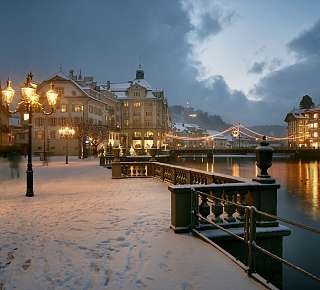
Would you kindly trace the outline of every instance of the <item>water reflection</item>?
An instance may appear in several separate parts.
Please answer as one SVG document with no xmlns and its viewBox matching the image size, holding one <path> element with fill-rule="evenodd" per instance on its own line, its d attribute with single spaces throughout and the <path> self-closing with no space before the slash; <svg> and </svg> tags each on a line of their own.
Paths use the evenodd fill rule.
<svg viewBox="0 0 320 290">
<path fill-rule="evenodd" d="M 319 161 L 295 161 L 282 158 L 277 159 L 275 158 L 272 166 L 269 172 L 277 181 L 281 186 L 280 192 L 297 199 L 297 203 L 296 206 L 306 214 L 311 216 L 316 219 L 320 219 L 320 199 L 319 197 L 320 185 L 319 181 L 320 175 Z M 180 158 L 176 163 L 198 169 L 205 170 L 208 172 L 218 172 L 228 174 L 235 176 L 239 176 L 251 179 L 258 175 L 259 170 L 255 163 L 255 156 L 230 156 L 214 157 L 213 159 L 199 158 Z"/>
<path fill-rule="evenodd" d="M 283 158 L 274 158 L 272 167 L 270 168 L 269 173 L 282 186 L 278 192 L 278 215 L 316 228 L 320 228 L 320 202 L 319 198 L 320 186 L 319 180 L 320 176 L 320 161 L 296 161 Z M 292 233 L 289 237 L 284 239 L 284 257 L 290 261 L 312 272 L 317 275 L 320 275 L 320 252 L 318 249 L 320 242 L 320 236 L 290 226 Z M 216 157 L 212 160 L 192 159 L 181 158 L 176 163 L 181 165 L 209 171 L 213 171 L 252 179 L 259 173 L 255 163 L 255 156 L 250 156 L 222 156 Z M 284 266 L 284 289 L 308 289 L 312 290 L 319 289 L 319 285 L 300 274 Z"/>
</svg>

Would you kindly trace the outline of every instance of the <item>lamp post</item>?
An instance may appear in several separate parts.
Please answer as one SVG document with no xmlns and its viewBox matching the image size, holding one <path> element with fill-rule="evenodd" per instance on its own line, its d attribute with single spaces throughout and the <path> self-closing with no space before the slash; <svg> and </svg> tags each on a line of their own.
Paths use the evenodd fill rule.
<svg viewBox="0 0 320 290">
<path fill-rule="evenodd" d="M 66 159 L 65 163 L 68 164 L 68 159 L 69 151 L 68 153 L 69 142 L 68 142 L 70 137 L 72 138 L 74 136 L 75 132 L 76 131 L 72 128 L 66 127 L 62 127 L 64 128 L 59 129 L 59 134 L 61 137 L 66 139 Z"/>
<path fill-rule="evenodd" d="M 9 106 L 13 99 L 15 92 L 11 85 L 11 81 L 9 80 L 7 81 L 6 86 L 1 92 L 3 104 L 5 104 L 7 110 L 9 114 L 14 114 L 18 112 L 23 112 L 28 115 L 28 159 L 26 175 L 27 179 L 27 184 L 26 197 L 34 197 L 33 184 L 33 179 L 32 156 L 32 120 L 34 109 L 39 109 L 43 114 L 48 115 L 52 114 L 54 111 L 54 107 L 56 103 L 58 95 L 54 90 L 52 84 L 50 84 L 50 89 L 46 93 L 47 101 L 50 107 L 50 111 L 46 112 L 44 105 L 39 102 L 40 96 L 36 93 L 37 86 L 32 80 L 33 76 L 31 72 L 26 76 L 26 81 L 21 89 L 21 98 L 19 103 L 14 111 L 10 111 Z"/>
</svg>

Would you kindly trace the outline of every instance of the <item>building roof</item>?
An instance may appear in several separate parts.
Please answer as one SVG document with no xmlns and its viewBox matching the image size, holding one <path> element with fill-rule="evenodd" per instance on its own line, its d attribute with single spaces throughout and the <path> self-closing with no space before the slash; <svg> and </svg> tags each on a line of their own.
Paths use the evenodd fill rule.
<svg viewBox="0 0 320 290">
<path fill-rule="evenodd" d="M 82 86 L 74 80 L 69 77 L 62 72 L 58 72 L 52 77 L 45 81 L 43 82 L 58 81 L 68 81 L 75 85 L 81 92 L 91 99 L 104 103 L 105 103 L 107 99 L 109 99 L 111 98 L 105 95 L 101 96 L 101 93 L 98 91 L 93 90 L 90 86 Z M 95 94 L 91 94 L 92 91 Z M 115 100 L 116 100 L 115 96 L 114 99 Z"/>
<path fill-rule="evenodd" d="M 146 98 L 156 98 L 155 94 L 153 93 L 158 92 L 162 92 L 162 90 L 152 88 L 152 87 L 148 82 L 148 81 L 144 79 L 144 73 L 140 65 L 139 68 L 136 72 L 136 77 L 133 81 L 114 83 L 100 84 L 103 89 L 109 90 L 115 94 L 119 98 L 132 98 L 127 96 L 127 92 L 130 87 L 134 85 L 138 85 L 146 89 Z M 136 97 L 131 97 L 134 98 L 138 98 Z"/>
</svg>

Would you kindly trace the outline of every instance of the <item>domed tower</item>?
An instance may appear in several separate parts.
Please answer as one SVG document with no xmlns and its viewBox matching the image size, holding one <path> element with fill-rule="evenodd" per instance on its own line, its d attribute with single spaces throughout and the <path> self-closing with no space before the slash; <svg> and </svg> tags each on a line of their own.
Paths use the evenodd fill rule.
<svg viewBox="0 0 320 290">
<path fill-rule="evenodd" d="M 136 79 L 144 79 L 144 72 L 141 66 L 141 65 L 140 63 L 137 71 L 136 69 Z"/>
</svg>

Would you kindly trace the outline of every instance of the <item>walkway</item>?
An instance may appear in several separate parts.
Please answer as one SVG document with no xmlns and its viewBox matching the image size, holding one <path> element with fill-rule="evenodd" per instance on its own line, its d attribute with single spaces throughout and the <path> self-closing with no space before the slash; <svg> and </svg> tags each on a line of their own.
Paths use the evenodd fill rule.
<svg viewBox="0 0 320 290">
<path fill-rule="evenodd" d="M 169 229 L 170 217 L 170 196 L 166 184 L 152 179 L 136 179 L 112 180 L 110 170 L 97 166 L 97 160 L 89 160 L 85 161 L 73 159 L 67 167 L 63 162 L 63 157 L 49 163 L 49 167 L 43 167 L 39 162 L 35 162 L 35 198 L 25 198 L 25 174 L 18 180 L 5 180 L 8 173 L 4 166 L 4 162 L 0 162 L 0 289 L 49 289 L 148 289 L 182 289 L 231 289 L 265 289 L 247 276 L 245 272 L 238 267 L 219 252 L 205 243 L 189 235 L 176 235 Z"/>
</svg>

